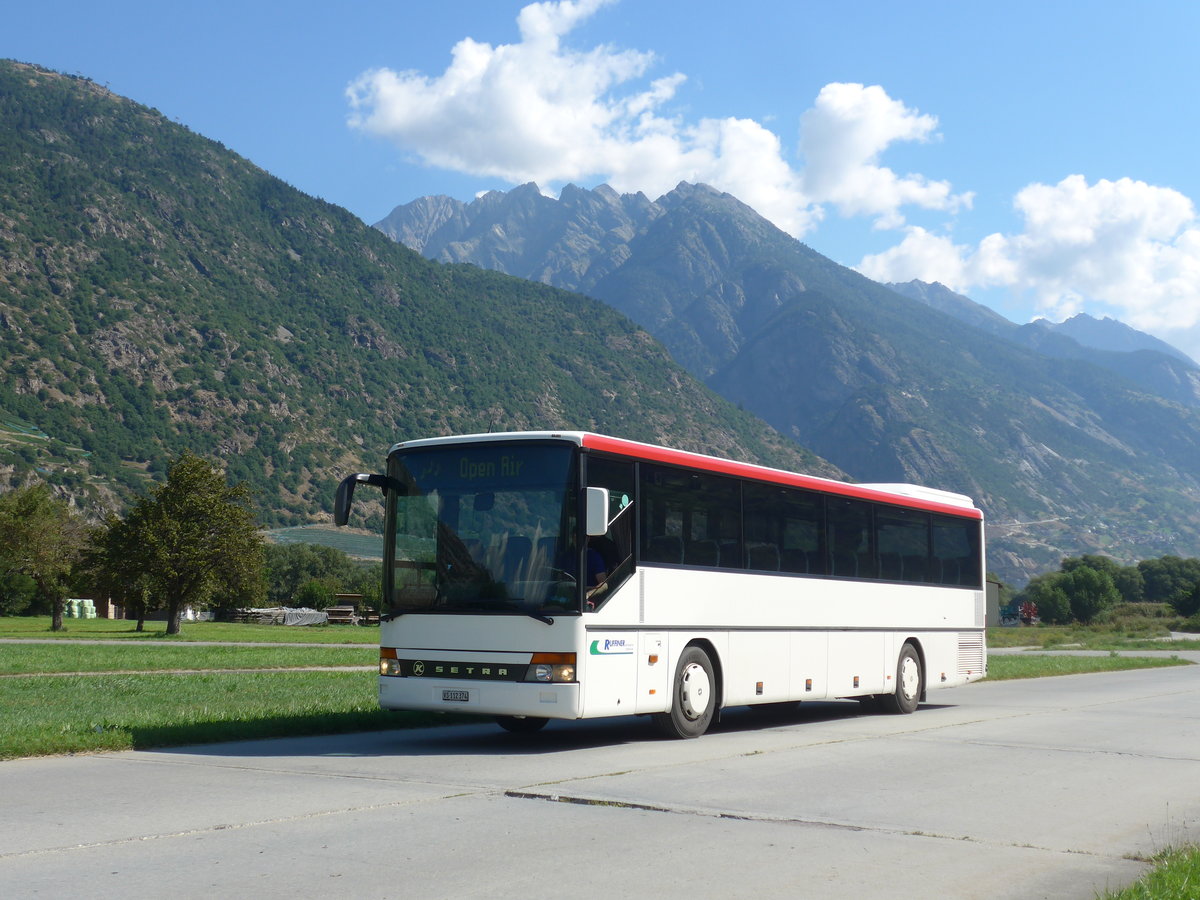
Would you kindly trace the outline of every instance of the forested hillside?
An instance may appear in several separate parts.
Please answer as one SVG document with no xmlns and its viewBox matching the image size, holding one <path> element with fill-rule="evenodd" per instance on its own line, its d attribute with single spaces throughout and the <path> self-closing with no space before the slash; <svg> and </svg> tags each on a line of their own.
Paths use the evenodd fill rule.
<svg viewBox="0 0 1200 900">
<path fill-rule="evenodd" d="M 688 377 L 649 334 L 601 302 L 470 266 L 433 264 L 335 206 L 302 194 L 222 146 L 92 82 L 13 62 L 0 62 L 0 476 L 10 485 L 45 478 L 94 514 L 119 506 L 185 448 L 223 460 L 231 476 L 253 485 L 265 524 L 298 524 L 327 513 L 337 478 L 347 470 L 376 466 L 394 440 L 445 433 L 535 428 L 591 429 L 825 474 L 836 471 Z"/>
</svg>

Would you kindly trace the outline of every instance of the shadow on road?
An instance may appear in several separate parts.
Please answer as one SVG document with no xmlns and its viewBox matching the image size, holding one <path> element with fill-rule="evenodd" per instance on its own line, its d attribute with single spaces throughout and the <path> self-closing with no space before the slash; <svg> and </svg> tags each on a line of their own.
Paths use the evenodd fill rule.
<svg viewBox="0 0 1200 900">
<path fill-rule="evenodd" d="M 359 731 L 333 727 L 335 723 L 326 723 L 325 732 L 302 737 L 281 737 L 152 749 L 154 753 L 253 758 L 288 757 L 388 757 L 486 755 L 504 756 L 549 754 L 634 743 L 674 742 L 660 735 L 647 716 L 549 722 L 543 730 L 530 734 L 514 734 L 503 730 L 488 717 L 452 716 L 443 726 Z M 884 715 L 853 701 L 822 701 L 755 707 L 740 707 L 724 710 L 705 738 L 727 733 L 743 733 Z M 169 735 L 155 734 L 153 744 L 180 743 Z M 920 710 L 933 710 L 943 707 L 925 704 Z"/>
</svg>

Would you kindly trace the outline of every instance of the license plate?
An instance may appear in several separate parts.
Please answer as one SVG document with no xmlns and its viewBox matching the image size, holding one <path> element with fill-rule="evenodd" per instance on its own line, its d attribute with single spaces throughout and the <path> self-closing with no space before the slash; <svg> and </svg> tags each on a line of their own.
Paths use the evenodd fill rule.
<svg viewBox="0 0 1200 900">
<path fill-rule="evenodd" d="M 442 701 L 469 702 L 469 692 L 465 690 L 442 690 Z"/>
</svg>

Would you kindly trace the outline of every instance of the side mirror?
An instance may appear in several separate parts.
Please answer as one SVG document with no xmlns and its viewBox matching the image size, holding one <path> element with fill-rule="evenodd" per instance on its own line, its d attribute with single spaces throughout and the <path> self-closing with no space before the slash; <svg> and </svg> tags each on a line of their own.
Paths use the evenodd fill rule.
<svg viewBox="0 0 1200 900">
<path fill-rule="evenodd" d="M 402 486 L 393 479 L 381 474 L 356 473 L 345 478 L 340 483 L 335 496 L 334 521 L 335 526 L 343 526 L 347 524 L 353 500 L 354 491 L 358 483 L 364 483 L 378 487 L 385 492 L 389 489 L 400 492 Z"/>
<path fill-rule="evenodd" d="M 601 536 L 607 533 L 608 527 L 609 492 L 606 488 L 588 487 L 586 491 L 586 511 L 585 516 L 586 530 L 587 536 Z"/>
</svg>

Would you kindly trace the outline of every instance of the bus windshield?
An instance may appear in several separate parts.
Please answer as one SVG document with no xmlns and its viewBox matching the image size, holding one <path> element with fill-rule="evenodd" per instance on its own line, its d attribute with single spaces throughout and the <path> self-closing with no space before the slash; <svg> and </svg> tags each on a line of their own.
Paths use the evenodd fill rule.
<svg viewBox="0 0 1200 900">
<path fill-rule="evenodd" d="M 538 617 L 579 611 L 577 532 L 574 447 L 559 443 L 471 443 L 398 450 L 389 460 L 389 475 L 402 486 L 391 523 L 394 534 L 394 581 L 390 605 L 393 615 L 412 612 L 518 614 Z"/>
</svg>

